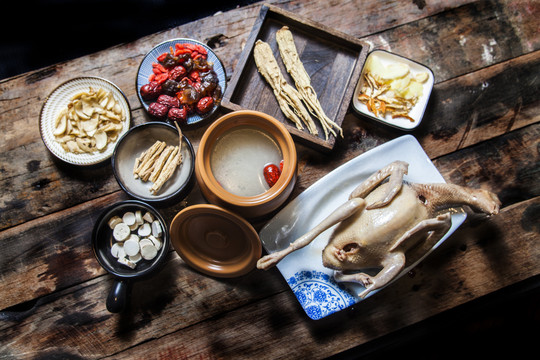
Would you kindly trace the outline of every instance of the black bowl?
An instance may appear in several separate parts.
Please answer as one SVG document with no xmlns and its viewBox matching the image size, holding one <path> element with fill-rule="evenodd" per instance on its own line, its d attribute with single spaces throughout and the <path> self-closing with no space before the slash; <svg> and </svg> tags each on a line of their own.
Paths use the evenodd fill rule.
<svg viewBox="0 0 540 360">
<path fill-rule="evenodd" d="M 111 206 L 102 213 L 95 224 L 92 235 L 92 245 L 94 254 L 98 262 L 104 269 L 115 277 L 115 282 L 107 298 L 107 309 L 111 312 L 115 313 L 120 312 L 125 308 L 129 295 L 132 281 L 138 280 L 149 276 L 157 270 L 163 263 L 169 251 L 170 245 L 170 240 L 168 228 L 165 221 L 159 212 L 154 208 L 149 205 L 137 200 L 127 200 Z M 129 211 L 135 212 L 139 209 L 144 215 L 147 211 L 152 215 L 154 219 L 160 222 L 162 230 L 162 235 L 161 237 L 162 245 L 157 254 L 152 260 L 140 260 L 134 269 L 119 263 L 117 258 L 112 255 L 111 248 L 115 241 L 113 237 L 113 232 L 108 223 L 111 218 L 116 215 L 122 217 L 124 213 Z"/>
</svg>

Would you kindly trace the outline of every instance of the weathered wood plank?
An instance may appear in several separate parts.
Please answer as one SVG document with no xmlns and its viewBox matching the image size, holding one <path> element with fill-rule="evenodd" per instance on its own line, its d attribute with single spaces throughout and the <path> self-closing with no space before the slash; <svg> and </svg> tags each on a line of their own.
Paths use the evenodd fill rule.
<svg viewBox="0 0 540 360">
<path fill-rule="evenodd" d="M 47 357 L 68 353 L 85 358 L 97 358 L 114 354 L 141 342 L 189 327 L 204 319 L 208 319 L 279 292 L 283 292 L 285 284 L 279 274 L 256 271 L 235 279 L 216 279 L 196 272 L 188 266 L 172 251 L 163 268 L 151 278 L 134 282 L 127 309 L 122 314 L 111 314 L 106 309 L 105 300 L 112 285 L 112 276 L 108 275 L 95 278 L 43 297 L 36 301 L 0 312 L 2 343 L 10 345 L 4 350 L 17 358 L 33 358 L 38 354 Z M 97 263 L 90 258 L 86 266 L 95 267 Z"/>
<path fill-rule="evenodd" d="M 497 216 L 487 219 L 473 217 L 408 276 L 403 277 L 390 287 L 359 304 L 333 316 L 319 321 L 309 321 L 291 291 L 285 291 L 276 271 L 251 273 L 245 277 L 229 280 L 201 280 L 202 275 L 185 274 L 191 271 L 177 258 L 171 260 L 155 279 L 138 283 L 134 291 L 136 304 L 130 313 L 119 315 L 108 314 L 102 300 L 111 283 L 109 277 L 100 277 L 45 298 L 17 319 L 4 321 L 2 326 L 4 353 L 22 359 L 43 356 L 78 356 L 86 358 L 146 358 L 150 359 L 199 356 L 206 358 L 277 358 L 281 356 L 291 358 L 322 358 L 353 347 L 423 320 L 431 316 L 540 273 L 540 247 L 537 243 L 538 229 L 536 221 L 540 207 L 539 197 L 506 208 Z M 283 341 L 292 337 L 297 341 Z M 112 336 L 119 340 L 111 343 Z M 514 226 L 517 219 L 521 226 Z"/>
<path fill-rule="evenodd" d="M 537 20 L 540 15 L 540 7 L 535 1 L 520 1 L 503 0 L 499 1 L 477 1 L 412 22 L 397 26 L 380 34 L 369 35 L 362 38 L 376 48 L 382 48 L 413 59 L 431 68 L 435 75 L 436 82 L 443 81 L 538 50 L 540 46 L 540 39 L 535 34 L 538 30 Z"/>
<path fill-rule="evenodd" d="M 432 66 L 438 82 L 423 126 L 414 132 L 447 181 L 495 190 L 503 201 L 502 213 L 489 219 L 471 214 L 463 226 L 415 270 L 375 296 L 347 310 L 317 322 L 309 320 L 277 270 L 257 271 L 236 279 L 218 280 L 193 272 L 172 250 L 165 266 L 155 277 L 135 284 L 128 313 L 112 315 L 105 310 L 105 299 L 113 279 L 98 266 L 89 248 L 92 224 L 104 207 L 127 197 L 116 185 L 109 166 L 79 172 L 54 163 L 39 138 L 37 120 L 44 97 L 60 82 L 82 74 L 102 76 L 118 84 L 126 93 L 133 108 L 135 124 L 148 120 L 137 100 L 134 83 L 136 69 L 144 54 L 156 43 L 174 37 L 192 37 L 213 42 L 230 75 L 259 10 L 259 4 L 210 17 L 127 44 L 0 82 L 0 188 L 0 242 L 4 249 L 0 261 L 0 331 L 2 335 L 0 357 L 28 359 L 61 358 L 324 358 L 370 341 L 539 274 L 540 255 L 538 219 L 540 209 L 538 91 L 539 50 L 538 21 L 540 6 L 536 1 L 444 1 L 427 4 L 423 1 L 312 2 L 271 0 L 287 10 Z M 344 124 L 348 133 L 330 157 L 299 146 L 299 179 L 293 197 L 336 166 L 402 133 L 348 115 Z M 186 131 L 196 147 L 204 129 Z M 163 210 L 168 220 L 184 203 Z"/>
<path fill-rule="evenodd" d="M 95 273 L 95 264 L 87 262 L 90 249 L 90 236 L 95 220 L 107 205 L 127 197 L 124 193 L 118 192 L 111 195 L 66 211 L 64 213 L 36 220 L 0 233 L 0 243 L 4 244 L 8 256 L 0 257 L 0 271 L 4 280 L 0 283 L 0 291 L 8 294 L 0 300 L 0 309 L 8 307 L 83 281 Z M 483 186 L 493 191 L 498 192 L 505 206 L 540 195 L 538 156 L 530 157 L 536 153 L 540 134 L 540 124 L 537 123 L 494 139 L 489 142 L 467 148 L 436 160 L 435 164 L 446 179 L 457 184 L 475 187 Z M 170 221 L 174 215 L 184 204 L 180 204 L 169 209 L 166 220 Z M 303 180 L 299 179 L 300 183 L 295 189 L 296 193 L 302 190 L 305 183 L 311 183 L 311 179 Z M 312 177 L 309 172 L 303 171 L 301 177 Z"/>
<path fill-rule="evenodd" d="M 106 205 L 126 198 L 125 194 L 118 192 L 112 195 L 64 212 L 51 221 L 48 217 L 0 233 L 0 242 L 5 245 L 9 256 L 3 257 L 0 266 L 0 270 L 7 272 L 0 288 L 8 294 L 1 299 L 0 308 L 5 308 L 84 280 L 87 274 L 80 265 L 86 263 L 89 249 L 89 238 L 94 221 Z M 501 199 L 505 205 L 528 199 L 539 195 L 538 182 L 533 180 L 538 176 L 538 159 L 531 158 L 529 154 L 534 153 L 540 133 L 539 125 L 532 125 L 519 131 L 515 131 L 500 138 L 452 154 L 436 161 L 436 165 L 447 180 L 458 184 L 477 187 L 481 184 L 494 191 L 499 190 Z M 169 222 L 175 213 L 182 205 L 170 208 L 166 218 Z M 304 171 L 301 177 L 314 177 L 313 173 Z M 303 185 L 299 185 L 295 191 L 301 191 Z M 26 290 L 29 283 L 34 291 Z M 35 243 L 35 238 L 43 240 L 39 243 Z M 52 265 L 61 264 L 61 268 Z M 27 253 L 36 254 L 29 257 Z M 510 173 L 507 169 L 515 169 Z"/>
<path fill-rule="evenodd" d="M 539 273 L 540 248 L 535 239 L 538 235 L 538 229 L 535 223 L 540 203 L 536 198 L 505 209 L 500 215 L 478 224 L 468 224 L 458 231 L 409 276 L 404 277 L 392 286 L 375 296 L 332 318 L 323 319 L 318 322 L 307 321 L 296 299 L 290 293 L 281 293 L 266 301 L 261 301 L 213 320 L 211 325 L 203 324 L 191 327 L 181 333 L 173 333 L 149 345 L 143 344 L 114 357 L 122 359 L 144 354 L 150 358 L 158 358 L 162 355 L 180 351 L 182 355 L 225 358 L 323 358 L 366 342 L 423 320 L 439 312 L 452 308 Z M 522 219 L 522 227 L 513 226 L 514 219 Z M 211 335 L 203 333 L 209 327 L 215 330 Z M 283 337 L 294 338 L 296 341 L 283 341 Z M 464 269 L 475 269 L 471 273 Z M 179 347 L 180 342 L 185 346 Z M 475 227 L 471 233 L 471 226 Z"/>
</svg>

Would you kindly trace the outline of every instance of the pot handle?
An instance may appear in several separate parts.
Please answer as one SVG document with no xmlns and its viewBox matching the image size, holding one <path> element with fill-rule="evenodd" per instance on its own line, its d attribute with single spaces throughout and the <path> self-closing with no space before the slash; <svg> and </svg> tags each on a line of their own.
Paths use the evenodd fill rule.
<svg viewBox="0 0 540 360">
<path fill-rule="evenodd" d="M 106 302 L 106 306 L 108 311 L 112 313 L 117 313 L 122 312 L 125 308 L 131 285 L 127 280 L 115 279 L 113 286 L 108 295 Z"/>
</svg>

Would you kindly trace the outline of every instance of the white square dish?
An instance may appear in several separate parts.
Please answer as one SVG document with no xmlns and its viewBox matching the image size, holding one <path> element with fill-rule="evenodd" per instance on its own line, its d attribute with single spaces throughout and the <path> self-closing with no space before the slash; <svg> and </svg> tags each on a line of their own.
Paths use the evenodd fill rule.
<svg viewBox="0 0 540 360">
<path fill-rule="evenodd" d="M 434 76 L 432 71 L 428 67 L 409 59 L 389 52 L 384 50 L 373 50 L 368 56 L 363 69 L 362 74 L 356 87 L 353 98 L 353 108 L 358 113 L 379 122 L 404 130 L 411 130 L 420 125 L 430 96 L 434 85 Z M 402 117 L 393 118 L 389 111 L 383 116 L 381 115 L 377 116 L 369 110 L 366 104 L 358 99 L 365 81 L 364 73 L 366 70 L 366 64 L 368 64 L 372 56 L 378 56 L 382 65 L 387 66 L 399 63 L 408 65 L 412 76 L 422 73 L 427 73 L 428 77 L 423 84 L 423 94 L 419 98 L 417 102 L 410 112 L 409 115 L 413 121 Z"/>
</svg>

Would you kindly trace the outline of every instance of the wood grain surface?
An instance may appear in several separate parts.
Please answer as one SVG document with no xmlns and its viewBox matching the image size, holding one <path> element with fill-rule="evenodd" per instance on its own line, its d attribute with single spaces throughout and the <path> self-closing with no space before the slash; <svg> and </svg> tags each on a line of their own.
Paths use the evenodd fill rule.
<svg viewBox="0 0 540 360">
<path fill-rule="evenodd" d="M 41 108 L 50 91 L 66 80 L 81 75 L 101 76 L 113 82 L 125 92 L 131 106 L 134 126 L 150 120 L 136 95 L 135 80 L 139 62 L 155 44 L 177 36 L 199 39 L 213 47 L 231 77 L 264 2 L 217 14 L 99 52 L 0 81 L 0 245 L 0 359 L 143 359 L 223 358 L 297 359 L 359 356 L 369 349 L 384 347 L 429 322 L 503 292 L 514 291 L 525 283 L 537 290 L 540 271 L 539 221 L 540 215 L 540 122 L 540 46 L 539 29 L 540 5 L 535 0 L 455 1 L 300 1 L 274 0 L 266 2 L 361 40 L 374 49 L 384 49 L 410 58 L 432 68 L 436 82 L 421 126 L 412 132 L 447 182 L 495 191 L 502 201 L 501 214 L 489 218 L 471 213 L 464 224 L 440 247 L 409 274 L 366 301 L 319 321 L 309 320 L 278 270 L 254 271 L 235 279 L 215 279 L 189 268 L 172 249 L 163 268 L 150 279 L 135 282 L 127 311 L 121 314 L 110 314 L 104 302 L 114 279 L 96 262 L 89 242 L 94 222 L 106 207 L 129 197 L 117 185 L 109 163 L 87 168 L 69 166 L 54 160 L 41 140 L 38 125 Z M 298 178 L 291 200 L 337 166 L 404 133 L 356 115 L 350 108 L 343 120 L 344 137 L 337 140 L 332 152 L 324 153 L 298 143 Z M 184 207 L 201 201 L 197 186 L 189 197 L 180 203 L 159 210 L 168 222 Z M 183 129 L 196 150 L 206 127 Z M 536 305 L 529 317 L 515 323 L 539 326 L 540 312 Z M 505 335 L 517 340 L 508 333 L 493 340 L 501 347 Z M 451 348 L 447 354 L 460 354 L 459 348 Z"/>
</svg>

